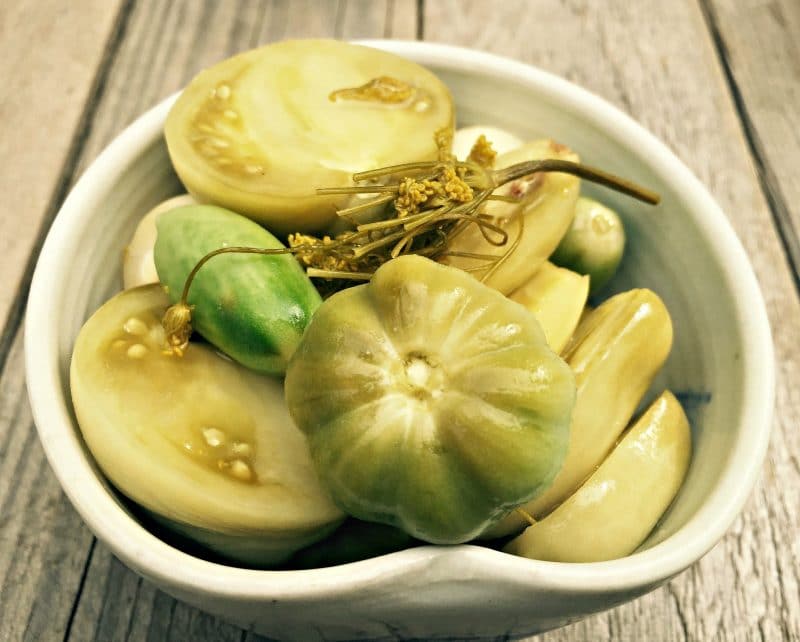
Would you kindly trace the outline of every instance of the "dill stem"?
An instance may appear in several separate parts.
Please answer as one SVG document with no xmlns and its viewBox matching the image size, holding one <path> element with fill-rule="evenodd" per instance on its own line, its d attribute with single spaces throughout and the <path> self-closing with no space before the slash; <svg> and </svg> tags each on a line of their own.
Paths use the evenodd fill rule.
<svg viewBox="0 0 800 642">
<path fill-rule="evenodd" d="M 654 205 L 660 203 L 660 196 L 656 193 L 633 182 L 618 176 L 590 166 L 570 161 L 557 159 L 544 159 L 533 161 L 525 161 L 494 172 L 494 178 L 499 186 L 531 174 L 543 171 L 568 173 L 605 186 L 647 203 Z"/>
</svg>

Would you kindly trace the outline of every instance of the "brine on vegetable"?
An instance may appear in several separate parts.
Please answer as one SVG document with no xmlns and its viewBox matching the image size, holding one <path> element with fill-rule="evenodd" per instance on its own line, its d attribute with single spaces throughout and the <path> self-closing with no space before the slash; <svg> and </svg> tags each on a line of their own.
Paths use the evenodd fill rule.
<svg viewBox="0 0 800 642">
<path fill-rule="evenodd" d="M 553 350 L 560 354 L 567 344 L 580 320 L 585 306 L 589 291 L 589 278 L 567 269 L 558 267 L 549 262 L 545 262 L 531 279 L 509 295 L 510 299 L 524 306 L 536 317 L 545 333 L 548 343 Z"/>
<path fill-rule="evenodd" d="M 530 279 L 558 245 L 573 219 L 580 183 L 578 176 L 558 172 L 540 172 L 527 175 L 502 186 L 496 193 L 519 200 L 519 204 L 497 201 L 486 202 L 485 215 L 509 236 L 505 244 L 492 244 L 485 231 L 476 226 L 468 227 L 449 244 L 448 255 L 442 260 L 447 264 L 470 270 L 487 284 L 505 294 L 509 294 Z M 529 143 L 497 157 L 495 165 L 499 170 L 528 161 L 551 159 L 578 162 L 578 156 L 572 150 L 551 140 L 540 140 Z M 505 255 L 505 259 L 497 265 L 490 263 L 485 268 L 467 254 L 501 257 Z"/>
<path fill-rule="evenodd" d="M 336 218 L 335 209 L 347 200 L 340 196 L 317 197 L 315 187 L 350 185 L 352 173 L 398 163 L 436 159 L 435 132 L 452 129 L 454 121 L 453 105 L 448 89 L 434 74 L 417 64 L 387 52 L 334 40 L 291 40 L 269 45 L 234 56 L 200 73 L 181 94 L 167 117 L 165 135 L 173 165 L 188 190 L 207 202 L 218 204 L 253 218 L 277 233 L 323 231 Z"/>
<path fill-rule="evenodd" d="M 546 517 L 528 528 L 504 548 L 507 552 L 535 559 L 565 562 L 592 562 L 616 559 L 632 553 L 646 538 L 679 491 L 687 470 L 691 454 L 691 437 L 688 422 L 680 404 L 670 392 L 665 391 L 648 409 L 645 413 L 626 433 L 610 454 L 573 495 Z"/>
<path fill-rule="evenodd" d="M 186 292 L 187 278 L 201 259 L 210 252 L 231 246 L 248 246 L 264 249 L 281 249 L 284 245 L 266 230 L 245 217 L 219 207 L 207 205 L 194 205 L 171 210 L 158 218 L 155 251 L 155 263 L 160 280 L 167 288 L 172 302 L 182 306 L 184 315 L 191 315 L 191 325 L 209 341 L 239 363 L 265 374 L 282 375 L 312 314 L 322 300 L 293 255 L 228 254 L 215 257 L 199 269 Z M 179 352 L 188 340 L 188 323 L 168 337 Z"/>
<path fill-rule="evenodd" d="M 449 544 L 470 540 L 509 509 L 533 497 L 549 485 L 563 461 L 575 391 L 574 376 L 566 364 L 547 346 L 543 332 L 531 313 L 463 272 L 414 255 L 385 262 L 368 284 L 341 291 L 325 301 L 316 312 L 288 368 L 284 387 L 291 415 L 308 437 L 317 471 L 339 506 L 358 519 L 387 523 L 427 542 Z"/>
<path fill-rule="evenodd" d="M 343 518 L 315 474 L 305 438 L 288 415 L 280 383 L 240 367 L 204 344 L 194 345 L 181 359 L 164 353 L 165 338 L 160 319 L 170 302 L 159 285 L 152 285 L 122 292 L 100 308 L 84 325 L 75 344 L 70 373 L 71 394 L 81 432 L 98 465 L 120 491 L 157 516 L 160 522 L 229 558 L 245 564 L 269 566 L 286 560 L 293 552 L 327 535 Z"/>
<path fill-rule="evenodd" d="M 666 360 L 672 344 L 673 330 L 670 316 L 661 299 L 651 290 L 635 289 L 613 296 L 582 319 L 563 356 L 576 375 L 577 396 L 571 422 L 568 451 L 562 466 L 551 485 L 543 492 L 524 506 L 526 512 L 539 519 L 563 501 L 599 466 L 625 428 L 647 390 Z M 486 537 L 506 535 L 521 530 L 527 521 L 517 512 L 512 512 L 487 533 Z"/>
</svg>

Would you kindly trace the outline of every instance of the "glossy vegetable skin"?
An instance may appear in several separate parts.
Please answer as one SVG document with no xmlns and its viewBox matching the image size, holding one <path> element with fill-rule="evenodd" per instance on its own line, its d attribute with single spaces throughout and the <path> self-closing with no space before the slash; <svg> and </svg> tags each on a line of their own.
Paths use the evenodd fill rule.
<svg viewBox="0 0 800 642">
<path fill-rule="evenodd" d="M 558 267 L 546 261 L 529 281 L 509 295 L 510 299 L 524 306 L 536 317 L 543 329 L 549 345 L 556 352 L 560 354 L 570 340 L 583 312 L 589 292 L 589 278 L 567 269 Z"/>
<path fill-rule="evenodd" d="M 170 198 L 160 203 L 148 212 L 139 222 L 130 243 L 126 246 L 123 256 L 123 285 L 126 289 L 159 282 L 154 260 L 154 247 L 157 234 L 156 220 L 163 213 L 182 206 L 196 204 L 195 199 L 189 195 L 185 194 Z"/>
<path fill-rule="evenodd" d="M 160 320 L 170 302 L 160 286 L 151 285 L 122 292 L 100 308 L 84 325 L 76 341 L 71 365 L 70 382 L 73 404 L 84 439 L 101 469 L 119 490 L 158 517 L 160 522 L 233 560 L 264 567 L 284 561 L 296 550 L 326 536 L 343 517 L 318 481 L 310 459 L 307 442 L 287 413 L 280 383 L 247 370 L 220 355 L 207 345 L 193 345 L 182 358 L 164 354 L 165 339 Z"/>
<path fill-rule="evenodd" d="M 577 386 L 577 396 L 571 422 L 568 451 L 562 466 L 551 485 L 543 492 L 524 506 L 524 510 L 539 519 L 566 498 L 599 466 L 629 422 L 641 400 L 668 356 L 672 343 L 673 330 L 669 313 L 660 298 L 652 290 L 634 289 L 617 295 L 607 300 L 582 320 L 563 355 L 575 374 Z M 520 531 L 527 522 L 513 511 L 485 536 L 500 536 Z"/>
<path fill-rule="evenodd" d="M 580 196 L 576 205 L 575 216 L 569 229 L 562 239 L 551 258 L 555 264 L 589 276 L 591 281 L 590 289 L 593 294 L 601 289 L 614 275 L 622 259 L 625 243 L 625 231 L 622 221 L 616 212 L 595 200 Z"/>
<path fill-rule="evenodd" d="M 509 294 L 529 280 L 553 252 L 572 222 L 579 191 L 580 181 L 577 177 L 562 173 L 551 172 L 534 174 L 514 181 L 498 189 L 496 193 L 520 199 L 520 204 L 492 201 L 486 204 L 485 213 L 509 235 L 506 245 L 493 245 L 486 240 L 477 226 L 471 226 L 454 238 L 448 251 L 455 252 L 502 256 L 519 239 L 514 250 L 500 266 L 489 275 L 489 269 L 478 268 L 482 264 L 473 259 L 455 256 L 443 258 L 444 263 L 465 269 L 473 269 L 474 276 L 503 293 Z M 522 162 L 550 158 L 578 162 L 578 157 L 572 150 L 551 140 L 537 140 L 497 157 L 495 166 L 499 169 Z M 520 229 L 520 217 L 525 223 Z"/>
<path fill-rule="evenodd" d="M 341 291 L 325 301 L 314 316 L 286 372 L 285 391 L 292 418 L 308 436 L 318 473 L 341 508 L 358 519 L 388 523 L 430 543 L 451 544 L 470 540 L 512 507 L 534 496 L 550 483 L 564 456 L 575 391 L 572 371 L 548 347 L 538 323 L 526 310 L 462 272 L 414 255 L 385 262 L 368 284 Z"/>
<path fill-rule="evenodd" d="M 281 375 L 315 309 L 321 301 L 318 293 L 294 257 L 290 255 L 225 254 L 213 258 L 198 271 L 189 291 L 188 302 L 193 307 L 192 322 L 195 329 L 218 348 L 243 365 L 266 374 Z M 179 302 L 187 276 L 200 259 L 209 252 L 227 246 L 247 246 L 259 248 L 282 248 L 282 244 L 266 230 L 242 216 L 215 206 L 196 205 L 175 209 L 160 216 L 157 223 L 158 233 L 155 248 L 155 261 L 160 281 L 167 287 L 172 301 Z"/>
<path fill-rule="evenodd" d="M 665 392 L 650 406 L 646 412 L 626 433 L 605 461 L 576 492 L 544 519 L 533 525 L 506 546 L 506 552 L 542 560 L 566 562 L 592 562 L 616 559 L 632 553 L 645 539 L 679 491 L 689 465 L 691 454 L 691 437 L 687 419 L 679 403 L 670 392 Z"/>
<path fill-rule="evenodd" d="M 185 187 L 202 201 L 215 203 L 257 220 L 277 234 L 324 231 L 336 218 L 335 211 L 347 198 L 317 196 L 314 188 L 350 185 L 352 173 L 382 166 L 437 158 L 435 131 L 454 127 L 453 103 L 447 88 L 432 72 L 399 56 L 359 45 L 330 40 L 289 40 L 241 53 L 199 73 L 183 91 L 168 115 L 164 132 L 172 162 Z M 383 84 L 370 90 L 368 84 L 377 78 Z M 387 97 L 378 98 L 382 86 Z"/>
</svg>

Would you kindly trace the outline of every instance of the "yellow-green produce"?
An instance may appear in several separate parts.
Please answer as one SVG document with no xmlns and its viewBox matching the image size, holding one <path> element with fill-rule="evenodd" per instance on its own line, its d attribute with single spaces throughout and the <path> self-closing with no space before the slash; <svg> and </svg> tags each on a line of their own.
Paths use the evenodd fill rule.
<svg viewBox="0 0 800 642">
<path fill-rule="evenodd" d="M 214 257 L 198 270 L 189 290 L 186 302 L 192 307 L 192 325 L 206 339 L 239 363 L 265 374 L 282 375 L 314 311 L 321 302 L 320 296 L 295 258 L 287 254 L 277 255 L 240 254 L 230 253 Z M 206 254 L 224 247 L 241 246 L 278 250 L 284 247 L 272 234 L 249 219 L 220 207 L 208 205 L 192 205 L 174 209 L 159 216 L 154 256 L 160 282 L 166 287 L 173 303 L 180 302 L 187 279 L 195 266 Z"/>
<path fill-rule="evenodd" d="M 188 190 L 202 201 L 217 204 L 257 220 L 276 234 L 322 231 L 336 219 L 335 209 L 347 201 L 347 196 L 316 196 L 315 188 L 351 185 L 353 173 L 393 164 L 437 159 L 436 131 L 454 127 L 453 101 L 446 86 L 431 72 L 417 64 L 390 53 L 338 40 L 287 40 L 239 54 L 199 73 L 181 94 L 168 115 L 165 127 L 166 141 L 174 168 Z"/>
<path fill-rule="evenodd" d="M 493 245 L 486 240 L 477 225 L 470 227 L 453 239 L 448 251 L 455 252 L 500 256 L 513 247 L 513 252 L 487 277 L 489 268 L 476 269 L 472 274 L 490 286 L 508 295 L 529 280 L 555 249 L 571 224 L 579 191 L 580 180 L 576 176 L 555 172 L 539 172 L 513 181 L 498 189 L 496 193 L 520 199 L 522 204 L 493 201 L 486 203 L 485 213 L 509 235 L 506 245 Z M 550 158 L 578 162 L 578 156 L 568 148 L 548 139 L 531 142 L 497 157 L 495 167 L 499 169 L 521 162 Z M 444 263 L 465 269 L 480 267 L 483 262 L 459 256 L 449 256 L 443 259 Z M 520 218 L 524 222 L 520 228 Z"/>
<path fill-rule="evenodd" d="M 395 525 L 415 537 L 433 543 L 451 544 L 471 540 L 513 506 L 532 498 L 552 481 L 566 450 L 575 386 L 572 371 L 547 345 L 539 324 L 525 309 L 461 271 L 418 256 L 403 256 L 381 265 L 368 284 L 341 291 L 323 302 L 313 317 L 286 371 L 285 390 L 290 413 L 298 426 L 308 435 L 316 470 L 338 504 L 355 518 Z"/>
<path fill-rule="evenodd" d="M 568 497 L 600 464 L 630 420 L 636 408 L 669 354 L 673 336 L 670 316 L 661 299 L 651 290 L 635 289 L 614 296 L 599 306 L 580 323 L 563 356 L 575 374 L 577 386 L 577 397 L 571 423 L 568 451 L 562 467 L 551 486 L 522 508 L 537 519 Z M 500 536 L 518 532 L 527 522 L 518 512 L 513 512 L 486 533 L 486 537 Z"/>
<path fill-rule="evenodd" d="M 589 293 L 589 277 L 558 266 L 546 261 L 529 281 L 509 295 L 510 299 L 526 307 L 536 317 L 543 329 L 549 346 L 557 353 L 561 353 L 572 335 L 581 317 Z"/>
<path fill-rule="evenodd" d="M 591 280 L 591 293 L 596 292 L 606 284 L 615 273 L 622 259 L 625 243 L 625 230 L 619 215 L 612 209 L 590 198 L 580 197 L 577 202 L 575 216 L 570 227 L 551 257 L 555 264 L 589 276 Z"/>
<path fill-rule="evenodd" d="M 160 203 L 148 212 L 139 222 L 130 243 L 126 247 L 123 254 L 123 287 L 127 289 L 143 285 L 160 282 L 158 276 L 154 260 L 154 247 L 157 235 L 156 220 L 163 213 L 179 207 L 197 203 L 189 194 L 183 194 L 166 200 Z"/>
<path fill-rule="evenodd" d="M 204 344 L 195 344 L 181 358 L 164 353 L 165 335 L 160 321 L 170 302 L 159 284 L 124 291 L 102 306 L 84 325 L 75 343 L 70 375 L 72 400 L 84 440 L 104 473 L 118 489 L 156 516 L 163 524 L 233 560 L 263 567 L 283 562 L 295 551 L 324 537 L 344 518 L 316 477 L 304 435 L 295 427 L 287 411 L 280 383 L 241 367 Z"/>
<path fill-rule="evenodd" d="M 673 500 L 683 482 L 691 456 L 691 436 L 687 419 L 679 403 L 669 391 L 665 391 L 627 432 L 602 464 L 577 491 L 546 517 L 528 528 L 504 548 L 506 552 L 535 559 L 562 562 L 594 562 L 614 559 L 629 555 L 642 543 Z"/>
<path fill-rule="evenodd" d="M 493 150 L 498 154 L 503 154 L 523 145 L 523 141 L 513 134 L 505 130 L 496 127 L 485 125 L 474 125 L 458 128 L 454 134 L 452 148 L 452 152 L 458 160 L 466 160 L 478 138 L 482 135 L 490 142 Z"/>
</svg>

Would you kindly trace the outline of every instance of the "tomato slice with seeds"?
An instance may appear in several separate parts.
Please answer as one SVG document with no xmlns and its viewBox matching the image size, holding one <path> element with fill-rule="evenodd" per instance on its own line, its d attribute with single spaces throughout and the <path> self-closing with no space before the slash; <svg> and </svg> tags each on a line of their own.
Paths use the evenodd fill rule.
<svg viewBox="0 0 800 642">
<path fill-rule="evenodd" d="M 281 562 L 297 550 L 327 535 L 343 517 L 316 478 L 305 438 L 288 415 L 281 383 L 243 368 L 203 344 L 191 344 L 183 358 L 165 355 L 161 318 L 170 301 L 159 285 L 151 285 L 124 291 L 102 306 L 84 325 L 76 341 L 71 367 L 71 395 L 81 431 L 100 468 L 118 489 L 152 513 L 162 523 L 228 557 L 249 564 L 266 566 Z"/>
<path fill-rule="evenodd" d="M 359 45 L 327 40 L 294 40 L 270 45 L 232 57 L 198 74 L 181 95 L 168 115 L 165 133 L 171 159 L 186 188 L 202 201 L 217 204 L 255 219 L 277 233 L 318 232 L 334 222 L 336 209 L 344 198 L 316 196 L 315 188 L 350 184 L 352 173 L 388 165 L 436 158 L 435 132 L 443 128 L 452 128 L 454 120 L 452 99 L 446 86 L 431 71 L 396 55 Z"/>
</svg>

